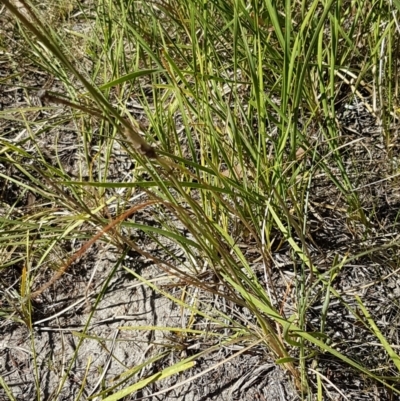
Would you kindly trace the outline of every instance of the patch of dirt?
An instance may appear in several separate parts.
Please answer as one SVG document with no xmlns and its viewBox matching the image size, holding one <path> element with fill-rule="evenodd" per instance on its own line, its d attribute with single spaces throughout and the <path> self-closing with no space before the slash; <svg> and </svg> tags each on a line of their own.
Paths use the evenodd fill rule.
<svg viewBox="0 0 400 401">
<path fill-rule="evenodd" d="M 177 336 L 171 339 L 162 332 L 147 330 L 133 330 L 139 326 L 179 327 L 183 318 L 181 309 L 175 304 L 143 285 L 120 268 L 110 274 L 118 256 L 103 245 L 79 263 L 79 267 L 96 264 L 78 275 L 72 271 L 58 282 L 55 288 L 48 291 L 34 303 L 33 339 L 23 325 L 9 322 L 1 327 L 0 360 L 0 371 L 16 398 L 21 401 L 35 399 L 35 373 L 39 382 L 42 399 L 53 400 L 74 353 L 78 352 L 72 368 L 57 398 L 65 401 L 75 399 L 83 388 L 83 400 L 101 390 L 102 382 L 110 383 L 125 372 L 159 353 L 159 344 L 164 342 L 166 351 L 175 342 L 185 340 L 181 351 L 176 351 L 152 364 L 141 373 L 141 377 L 150 376 L 185 357 L 200 351 L 201 345 Z M 156 399 L 165 400 L 215 400 L 236 399 L 241 400 L 264 399 L 291 400 L 294 393 L 290 380 L 281 369 L 272 364 L 262 348 L 256 348 L 223 364 L 225 360 L 243 347 L 230 348 L 225 346 L 217 353 L 202 357 L 193 369 L 164 381 L 162 385 L 155 383 L 125 399 L 138 399 L 162 392 Z M 195 380 L 171 390 L 166 389 L 182 382 L 216 364 L 221 365 Z M 146 279 L 160 277 L 160 273 L 153 267 L 144 267 Z M 94 308 L 98 294 L 103 286 L 107 288 L 99 304 Z M 139 269 L 139 261 L 132 261 L 130 269 Z M 33 357 L 40 371 L 34 373 Z M 32 355 L 32 347 L 37 351 L 36 355 Z M 134 383 L 132 378 L 124 386 Z M 82 338 L 84 331 L 89 338 Z M 129 258 L 123 264 L 130 265 Z"/>
</svg>

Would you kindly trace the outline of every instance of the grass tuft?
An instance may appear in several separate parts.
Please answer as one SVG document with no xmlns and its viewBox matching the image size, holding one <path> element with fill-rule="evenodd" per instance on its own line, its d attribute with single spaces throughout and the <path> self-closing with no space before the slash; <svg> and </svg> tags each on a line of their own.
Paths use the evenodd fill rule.
<svg viewBox="0 0 400 401">
<path fill-rule="evenodd" d="M 398 379 L 396 282 L 399 268 L 398 201 L 398 124 L 396 48 L 399 4 L 358 0 L 342 1 L 263 2 L 178 0 L 149 2 L 110 1 L 31 4 L 27 1 L 3 0 L 0 61 L 5 67 L 2 76 L 0 154 L 0 261 L 2 333 L 21 330 L 29 340 L 31 396 L 40 399 L 66 399 L 70 383 L 72 398 L 116 400 L 129 396 L 141 398 L 172 393 L 179 387 L 199 384 L 198 379 L 253 353 L 260 369 L 265 358 L 288 373 L 299 399 L 329 399 L 334 395 L 356 399 L 374 386 L 381 400 L 400 393 Z M 142 291 L 142 312 L 148 297 L 153 317 L 142 324 L 126 324 L 133 311 L 125 314 L 114 309 L 111 319 L 123 320 L 111 335 L 96 328 L 107 320 L 101 313 L 122 277 L 135 284 L 124 291 Z M 62 363 L 59 369 L 55 353 L 40 350 L 38 331 L 57 330 L 52 322 L 56 321 Z M 118 353 L 119 342 L 142 347 L 132 366 Z M 14 393 L 6 368 L 0 374 L 1 393 L 10 400 L 19 399 L 22 391 Z M 74 308 L 81 313 L 77 331 L 67 324 Z M 263 378 L 256 376 L 251 397 L 260 397 Z M 82 356 L 99 347 L 103 363 Z M 156 320 L 162 304 L 172 311 L 161 323 Z M 129 267 L 128 254 L 135 258 L 135 268 Z M 52 380 L 43 386 L 46 371 Z M 204 361 L 221 356 L 210 366 Z M 10 339 L 6 353 L 15 346 Z"/>
</svg>

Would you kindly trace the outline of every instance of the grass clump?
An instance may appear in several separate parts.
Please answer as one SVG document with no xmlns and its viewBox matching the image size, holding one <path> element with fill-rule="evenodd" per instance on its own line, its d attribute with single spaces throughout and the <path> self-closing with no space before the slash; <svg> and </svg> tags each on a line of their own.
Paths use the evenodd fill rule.
<svg viewBox="0 0 400 401">
<path fill-rule="evenodd" d="M 390 328 L 398 318 L 395 292 L 398 267 L 398 193 L 396 72 L 393 44 L 398 36 L 397 5 L 359 1 L 247 2 L 237 1 L 106 1 L 74 3 L 66 8 L 45 4 L 53 17 L 46 22 L 43 10 L 25 2 L 2 1 L 8 14 L 2 16 L 13 30 L 3 34 L 4 94 L 15 90 L 23 100 L 3 96 L 0 179 L 2 184 L 1 261 L 3 332 L 25 329 L 30 339 L 32 381 L 38 399 L 68 398 L 67 380 L 76 377 L 76 366 L 86 366 L 74 384 L 73 399 L 102 397 L 107 400 L 168 394 L 235 359 L 251 353 L 260 355 L 254 372 L 264 372 L 262 358 L 268 358 L 287 372 L 300 399 L 328 399 L 333 394 L 356 399 L 372 388 L 382 400 L 400 392 L 397 385 L 399 363 L 396 332 Z M 94 330 L 113 283 L 122 271 L 142 290 L 158 296 L 178 314 L 172 324 L 119 325 L 112 339 Z M 63 369 L 56 371 L 54 357 L 39 355 L 36 330 L 45 330 L 45 323 L 86 307 L 80 330 L 64 329 L 77 341 L 70 355 L 62 333 Z M 135 331 L 135 341 L 149 346 L 131 368 L 117 355 L 118 335 Z M 107 358 L 100 368 L 81 355 L 91 341 L 101 348 Z M 117 255 L 96 282 L 102 251 Z M 142 271 L 128 266 L 127 254 L 146 264 Z M 1 384 L 9 399 L 16 398 L 3 373 Z M 52 384 L 42 387 L 43 366 L 51 372 Z M 224 357 L 209 366 L 204 362 L 225 350 Z M 261 394 L 262 375 L 250 381 Z M 114 362 L 119 367 L 109 377 L 107 372 Z M 239 380 L 233 391 L 248 388 Z M 99 369 L 96 380 L 90 379 L 95 365 Z M 80 288 L 72 277 L 82 277 Z M 10 51 L 22 62 L 18 66 Z"/>
</svg>

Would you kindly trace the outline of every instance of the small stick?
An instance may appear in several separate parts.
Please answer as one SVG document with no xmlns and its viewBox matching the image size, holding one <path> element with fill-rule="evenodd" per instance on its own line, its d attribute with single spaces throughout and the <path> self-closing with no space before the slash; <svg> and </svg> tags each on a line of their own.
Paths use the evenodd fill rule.
<svg viewBox="0 0 400 401">
<path fill-rule="evenodd" d="M 124 128 L 121 132 L 131 143 L 136 151 L 145 156 L 151 159 L 157 159 L 158 157 L 156 152 L 154 148 L 146 142 L 134 128 L 127 118 L 121 118 Z M 50 93 L 46 90 L 42 90 L 37 93 L 37 95 L 42 102 L 50 102 L 58 104 L 62 104 L 75 109 L 79 110 L 96 117 L 103 119 L 105 118 L 105 115 L 99 110 L 80 105 L 81 104 L 74 103 L 69 100 L 65 98 L 56 96 Z"/>
</svg>

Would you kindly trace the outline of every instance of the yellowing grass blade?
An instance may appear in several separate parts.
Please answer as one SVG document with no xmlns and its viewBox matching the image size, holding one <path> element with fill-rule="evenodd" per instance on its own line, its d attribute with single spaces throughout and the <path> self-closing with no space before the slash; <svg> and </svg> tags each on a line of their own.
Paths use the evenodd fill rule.
<svg viewBox="0 0 400 401">
<path fill-rule="evenodd" d="M 359 296 L 356 296 L 356 299 L 359 306 L 367 320 L 369 325 L 371 329 L 379 340 L 383 347 L 386 351 L 397 368 L 400 372 L 400 359 L 386 339 L 378 328 L 369 312 L 365 307 L 362 302 Z"/>
</svg>

